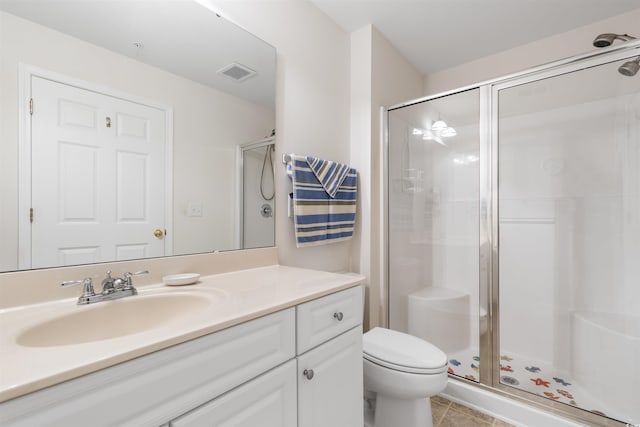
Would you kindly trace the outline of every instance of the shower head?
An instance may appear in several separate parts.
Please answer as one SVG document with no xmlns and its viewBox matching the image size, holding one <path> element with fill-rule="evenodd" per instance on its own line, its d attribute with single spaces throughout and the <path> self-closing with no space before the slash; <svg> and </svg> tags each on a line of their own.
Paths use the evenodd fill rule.
<svg viewBox="0 0 640 427">
<path fill-rule="evenodd" d="M 619 73 L 625 76 L 633 77 L 640 69 L 640 55 L 634 59 L 626 62 L 621 65 L 618 69 Z"/>
<path fill-rule="evenodd" d="M 635 37 L 625 34 L 604 33 L 599 35 L 594 39 L 593 44 L 594 46 L 599 48 L 606 47 L 610 46 L 616 40 L 627 41 L 635 39 Z"/>
</svg>

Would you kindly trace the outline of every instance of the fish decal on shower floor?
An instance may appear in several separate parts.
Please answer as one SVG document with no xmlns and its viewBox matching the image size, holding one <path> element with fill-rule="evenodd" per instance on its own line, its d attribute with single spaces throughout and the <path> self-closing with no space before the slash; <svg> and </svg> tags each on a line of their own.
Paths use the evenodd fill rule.
<svg viewBox="0 0 640 427">
<path fill-rule="evenodd" d="M 500 378 L 503 383 L 510 385 L 518 385 L 520 384 L 518 380 L 516 378 L 508 376 L 505 375 Z"/>
<path fill-rule="evenodd" d="M 544 392 L 544 395 L 549 398 L 553 400 L 557 400 L 561 397 L 556 395 L 550 392 Z"/>
<path fill-rule="evenodd" d="M 542 379 L 538 377 L 539 378 L 530 378 L 530 380 L 534 382 L 536 386 L 543 386 L 548 388 L 549 386 L 549 382 Z"/>
<path fill-rule="evenodd" d="M 481 361 L 480 360 L 480 357 L 478 356 L 473 356 L 472 359 L 477 362 Z"/>
<path fill-rule="evenodd" d="M 561 378 L 557 377 L 553 377 L 553 381 L 554 380 L 562 385 L 566 387 L 567 386 L 571 385 L 572 384 L 565 381 Z"/>
<path fill-rule="evenodd" d="M 452 359 L 448 362 L 451 364 L 455 366 L 456 366 L 456 367 L 461 365 L 461 361 L 460 363 L 459 361 L 455 359 Z"/>
<path fill-rule="evenodd" d="M 500 370 L 503 371 L 510 372 L 514 372 L 511 366 L 509 365 L 503 366 L 505 365 L 500 364 Z"/>
<path fill-rule="evenodd" d="M 573 395 L 567 391 L 566 390 L 558 389 L 557 388 L 557 392 L 563 396 L 568 399 L 573 399 Z"/>
<path fill-rule="evenodd" d="M 534 366 L 528 366 L 524 368 L 531 373 L 537 373 L 541 371 L 542 370 L 538 367 Z"/>
<path fill-rule="evenodd" d="M 450 367 L 448 369 L 448 373 L 451 374 L 455 375 L 455 371 Z"/>
<path fill-rule="evenodd" d="M 470 366 L 475 372 L 479 373 L 479 366 L 474 364 L 475 363 L 471 363 Z"/>
<path fill-rule="evenodd" d="M 514 359 L 506 355 L 502 355 L 500 358 L 500 360 L 507 361 L 511 361 Z"/>
<path fill-rule="evenodd" d="M 464 378 L 468 380 L 475 381 L 476 381 L 476 378 L 472 375 L 468 375 L 470 374 L 464 376 Z"/>
</svg>

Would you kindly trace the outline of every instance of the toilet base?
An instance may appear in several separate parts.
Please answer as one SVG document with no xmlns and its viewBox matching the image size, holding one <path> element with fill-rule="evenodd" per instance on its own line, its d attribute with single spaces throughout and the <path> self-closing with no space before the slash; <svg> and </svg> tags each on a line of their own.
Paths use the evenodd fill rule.
<svg viewBox="0 0 640 427">
<path fill-rule="evenodd" d="M 374 421 L 368 427 L 433 427 L 430 398 L 408 399 L 400 399 L 382 395 L 378 393 L 375 400 L 375 409 L 373 412 L 373 418 L 367 421 Z"/>
</svg>

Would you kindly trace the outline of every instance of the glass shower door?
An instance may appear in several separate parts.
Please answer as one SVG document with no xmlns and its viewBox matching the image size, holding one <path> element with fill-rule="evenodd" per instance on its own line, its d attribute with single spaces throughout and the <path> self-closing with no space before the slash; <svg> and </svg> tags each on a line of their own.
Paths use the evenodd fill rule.
<svg viewBox="0 0 640 427">
<path fill-rule="evenodd" d="M 388 111 L 389 243 L 389 328 L 409 333 L 429 341 L 445 352 L 449 358 L 449 372 L 472 381 L 479 381 L 479 336 L 482 324 L 486 328 L 486 314 L 479 309 L 479 211 L 480 103 L 479 88 Z"/>
<path fill-rule="evenodd" d="M 640 424 L 640 404 L 638 389 L 640 381 L 640 281 L 637 268 L 640 261 L 640 75 L 633 77 L 621 75 L 617 69 L 627 59 L 546 78 L 510 85 L 498 90 L 499 324 L 499 383 L 631 424 Z"/>
</svg>

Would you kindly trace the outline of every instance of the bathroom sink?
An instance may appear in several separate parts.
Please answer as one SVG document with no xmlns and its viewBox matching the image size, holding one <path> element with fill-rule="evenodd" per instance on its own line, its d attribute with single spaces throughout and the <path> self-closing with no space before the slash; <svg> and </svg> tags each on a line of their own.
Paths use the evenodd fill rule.
<svg viewBox="0 0 640 427">
<path fill-rule="evenodd" d="M 117 300 L 98 303 L 90 305 L 73 307 L 69 312 L 31 327 L 20 334 L 15 341 L 18 345 L 29 347 L 43 347 L 73 345 L 116 338 L 139 333 L 176 323 L 181 323 L 205 312 L 216 302 L 223 298 L 219 293 L 197 293 L 175 292 L 163 294 L 137 295 Z"/>
</svg>

